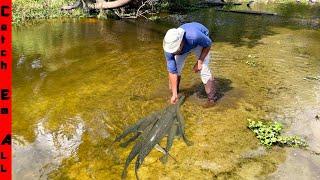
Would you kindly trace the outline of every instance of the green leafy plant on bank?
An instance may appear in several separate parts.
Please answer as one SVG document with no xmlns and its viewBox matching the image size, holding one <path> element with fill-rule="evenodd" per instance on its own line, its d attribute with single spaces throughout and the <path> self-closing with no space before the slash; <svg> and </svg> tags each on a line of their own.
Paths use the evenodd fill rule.
<svg viewBox="0 0 320 180">
<path fill-rule="evenodd" d="M 13 0 L 12 4 L 13 10 L 13 25 L 19 25 L 31 20 L 49 19 L 65 17 L 86 17 L 91 16 L 90 14 L 81 8 L 75 9 L 69 11 L 65 10 L 61 10 L 62 6 L 73 4 L 77 0 Z M 163 0 L 158 2 L 155 6 L 159 9 L 163 11 L 169 10 L 184 9 L 190 8 L 192 0 L 181 0 L 177 1 L 169 0 Z M 158 20 L 157 16 L 155 16 L 150 18 L 150 20 Z"/>
<path fill-rule="evenodd" d="M 274 145 L 284 146 L 295 147 L 307 147 L 307 143 L 301 138 L 297 136 L 282 136 L 281 133 L 282 128 L 283 130 L 283 126 L 281 123 L 277 122 L 264 123 L 264 122 L 257 120 L 259 121 L 254 121 L 250 119 L 247 120 L 249 121 L 248 128 L 250 129 L 254 132 L 256 136 L 259 140 L 261 144 L 269 148 L 273 146 Z"/>
<path fill-rule="evenodd" d="M 78 9 L 71 11 L 62 11 L 61 8 L 63 6 L 71 3 L 75 1 L 73 0 L 13 0 L 12 4 L 13 16 L 13 23 L 14 25 L 18 25 L 29 20 L 50 19 L 61 17 L 85 17 L 86 15 L 82 9 Z"/>
</svg>

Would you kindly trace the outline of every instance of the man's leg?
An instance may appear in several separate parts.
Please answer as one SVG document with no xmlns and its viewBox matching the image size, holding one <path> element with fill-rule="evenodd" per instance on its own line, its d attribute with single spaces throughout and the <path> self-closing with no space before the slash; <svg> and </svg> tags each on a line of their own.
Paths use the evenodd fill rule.
<svg viewBox="0 0 320 180">
<path fill-rule="evenodd" d="M 208 101 L 212 103 L 214 103 L 215 99 L 216 89 L 214 82 L 214 78 L 209 67 L 210 57 L 210 51 L 206 57 L 205 57 L 200 74 L 201 79 L 204 84 L 206 93 L 208 97 Z M 202 47 L 198 46 L 194 49 L 195 55 L 196 53 L 197 59 L 200 55 L 202 50 Z"/>
<path fill-rule="evenodd" d="M 177 92 L 179 93 L 180 92 L 180 88 L 178 87 L 180 87 L 181 75 L 178 75 L 177 88 Z"/>
<path fill-rule="evenodd" d="M 213 103 L 216 99 L 216 88 L 214 82 L 214 81 L 215 80 L 212 79 L 208 80 L 206 84 L 203 86 L 205 86 L 205 90 L 208 97 L 208 101 Z"/>
</svg>

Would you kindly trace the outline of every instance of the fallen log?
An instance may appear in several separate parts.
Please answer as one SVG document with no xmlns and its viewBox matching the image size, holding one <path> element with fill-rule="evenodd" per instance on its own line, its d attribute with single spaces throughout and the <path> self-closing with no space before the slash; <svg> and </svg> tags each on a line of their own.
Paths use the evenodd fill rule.
<svg viewBox="0 0 320 180">
<path fill-rule="evenodd" d="M 242 5 L 242 3 L 238 3 L 226 2 L 201 2 L 197 4 L 196 7 L 205 7 L 220 6 L 235 6 Z"/>
<path fill-rule="evenodd" d="M 112 9 L 121 7 L 129 3 L 130 2 L 132 1 L 130 0 L 118 0 L 114 1 L 110 1 L 106 2 L 107 1 L 102 1 L 95 3 L 91 5 L 89 5 L 90 8 L 97 9 Z"/>
<path fill-rule="evenodd" d="M 264 15 L 275 16 L 279 15 L 277 13 L 263 12 L 259 11 L 243 10 L 229 10 L 217 9 L 217 11 L 229 12 L 234 13 L 248 14 L 259 15 Z"/>
<path fill-rule="evenodd" d="M 132 1 L 133 0 L 122 0 L 108 1 L 108 2 L 104 0 L 98 0 L 94 3 L 90 2 L 92 1 L 82 0 L 77 0 L 76 2 L 71 5 L 61 7 L 62 10 L 70 10 L 75 9 L 81 6 L 82 5 L 89 8 L 90 9 L 113 9 L 122 7 L 126 5 Z"/>
<path fill-rule="evenodd" d="M 81 6 L 82 5 L 82 1 L 80 0 L 78 0 L 71 5 L 69 5 L 61 7 L 61 10 L 70 10 L 75 9 Z"/>
</svg>

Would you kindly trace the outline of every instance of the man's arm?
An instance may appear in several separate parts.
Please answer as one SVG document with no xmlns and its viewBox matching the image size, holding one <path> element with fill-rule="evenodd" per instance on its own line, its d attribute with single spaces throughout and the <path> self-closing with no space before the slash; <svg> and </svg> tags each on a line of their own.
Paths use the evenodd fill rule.
<svg viewBox="0 0 320 180">
<path fill-rule="evenodd" d="M 202 33 L 199 33 L 196 39 L 196 43 L 200 46 L 203 47 L 202 51 L 194 67 L 194 71 L 197 72 L 201 71 L 203 62 L 205 58 L 208 54 L 210 50 L 212 44 L 212 40 L 205 34 L 201 32 Z"/>
<path fill-rule="evenodd" d="M 170 101 L 173 105 L 174 104 L 177 102 L 178 98 L 177 90 L 178 82 L 178 76 L 179 75 L 175 74 L 169 72 L 169 82 L 171 85 L 172 96 Z"/>
<path fill-rule="evenodd" d="M 178 99 L 177 93 L 178 79 L 178 73 L 175 60 L 174 57 L 174 55 L 170 53 L 166 53 L 165 51 L 165 55 L 167 63 L 167 69 L 169 73 L 169 85 L 170 83 L 172 93 L 171 102 L 173 105 Z"/>
<path fill-rule="evenodd" d="M 205 58 L 208 54 L 211 48 L 211 46 L 207 47 L 205 47 L 203 48 L 199 58 L 198 60 L 202 61 L 203 62 Z"/>
<path fill-rule="evenodd" d="M 194 67 L 194 71 L 197 72 L 201 71 L 202 67 L 202 65 L 206 56 L 207 56 L 211 48 L 210 45 L 209 47 L 205 47 L 203 48 L 199 58 L 198 59 Z"/>
</svg>

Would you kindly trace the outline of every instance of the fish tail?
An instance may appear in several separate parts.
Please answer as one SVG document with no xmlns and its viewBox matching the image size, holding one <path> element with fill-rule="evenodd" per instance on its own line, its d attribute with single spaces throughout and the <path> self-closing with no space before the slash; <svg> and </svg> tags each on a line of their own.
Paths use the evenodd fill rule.
<svg viewBox="0 0 320 180">
<path fill-rule="evenodd" d="M 138 173 L 136 169 L 135 171 L 135 175 L 137 180 L 139 180 Z"/>
<path fill-rule="evenodd" d="M 123 148 L 128 146 L 128 145 L 139 137 L 141 133 L 139 132 L 135 134 L 135 135 L 125 142 L 120 144 L 120 147 L 124 147 Z"/>
<path fill-rule="evenodd" d="M 138 173 L 138 169 L 140 168 L 140 164 L 139 161 L 140 163 L 139 159 L 140 158 L 138 158 L 135 165 L 135 175 L 137 180 L 139 180 Z"/>
<path fill-rule="evenodd" d="M 122 180 L 126 179 L 127 175 L 127 171 L 126 173 L 127 170 L 123 170 L 121 178 Z"/>
<path fill-rule="evenodd" d="M 160 159 L 160 161 L 164 164 L 166 164 L 168 160 L 168 154 L 163 155 Z"/>
<path fill-rule="evenodd" d="M 127 175 L 127 170 L 130 163 L 130 161 L 131 160 L 127 159 L 122 173 L 121 179 L 126 179 Z"/>
<path fill-rule="evenodd" d="M 124 138 L 129 134 L 136 131 L 137 129 L 137 125 L 132 125 L 134 126 L 131 126 L 125 130 L 124 131 L 123 133 L 115 138 L 114 142 L 118 142 L 122 139 Z"/>
</svg>

